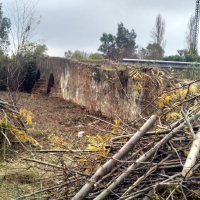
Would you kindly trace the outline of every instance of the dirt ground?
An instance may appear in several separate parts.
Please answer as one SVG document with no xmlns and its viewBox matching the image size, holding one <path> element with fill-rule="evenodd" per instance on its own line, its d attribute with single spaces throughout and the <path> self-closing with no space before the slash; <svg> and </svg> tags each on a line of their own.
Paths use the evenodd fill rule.
<svg viewBox="0 0 200 200">
<path fill-rule="evenodd" d="M 51 174 L 45 173 L 33 167 L 30 168 L 29 164 L 23 158 L 32 158 L 40 160 L 44 160 L 52 163 L 56 163 L 55 159 L 58 159 L 52 154 L 33 154 L 31 151 L 43 149 L 55 149 L 55 143 L 51 140 L 52 136 L 62 137 L 64 142 L 62 148 L 65 149 L 86 149 L 88 144 L 88 139 L 86 135 L 90 135 L 93 136 L 98 134 L 102 136 L 111 131 L 112 125 L 99 120 L 99 118 L 108 122 L 112 122 L 112 120 L 107 118 L 104 116 L 100 116 L 99 113 L 89 113 L 87 109 L 70 101 L 66 101 L 60 98 L 53 98 L 46 95 L 36 94 L 33 95 L 25 93 L 19 93 L 19 107 L 31 112 L 32 114 L 32 124 L 30 133 L 34 139 L 36 139 L 40 146 L 34 146 L 30 144 L 25 144 L 25 148 L 29 151 L 25 151 L 21 145 L 14 146 L 6 150 L 5 159 L 2 157 L 0 164 L 0 200 L 6 200 L 15 199 L 19 196 L 39 190 L 45 186 L 40 184 L 35 185 L 34 182 L 40 180 L 46 176 L 48 179 Z M 32 197 L 23 199 L 43 199 L 38 197 L 36 198 Z M 77 136 L 82 131 L 82 137 Z M 4 97 L 8 94 L 4 93 Z"/>
<path fill-rule="evenodd" d="M 110 120 L 104 116 L 99 116 L 98 112 L 90 114 L 86 108 L 76 104 L 71 101 L 67 101 L 60 98 L 50 97 L 46 95 L 34 94 L 32 98 L 30 94 L 21 93 L 20 102 L 19 100 L 20 106 L 32 112 L 33 116 L 33 124 L 34 130 L 38 130 L 42 135 L 47 136 L 52 133 L 58 136 L 62 136 L 67 141 L 67 147 L 70 148 L 74 147 L 79 148 L 86 147 L 85 141 L 86 135 L 94 135 L 98 134 L 103 135 L 106 131 L 110 132 L 111 126 L 97 119 L 99 118 L 109 122 Z M 50 148 L 48 142 L 44 137 L 40 137 L 40 135 L 35 134 L 36 139 L 40 144 L 44 148 Z M 84 130 L 83 137 L 78 137 L 78 133 Z"/>
</svg>

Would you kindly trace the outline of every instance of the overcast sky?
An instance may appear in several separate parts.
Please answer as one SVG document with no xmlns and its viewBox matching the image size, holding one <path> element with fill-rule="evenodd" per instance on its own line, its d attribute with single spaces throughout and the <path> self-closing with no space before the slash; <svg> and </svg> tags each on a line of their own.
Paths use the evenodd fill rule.
<svg viewBox="0 0 200 200">
<path fill-rule="evenodd" d="M 101 44 L 99 40 L 103 32 L 116 34 L 118 23 L 123 22 L 124 26 L 130 30 L 134 29 L 137 35 L 136 42 L 139 46 L 146 47 L 150 40 L 149 33 L 155 23 L 156 14 L 160 13 L 165 20 L 166 24 L 166 32 L 164 37 L 167 41 L 165 49 L 165 55 L 172 55 L 176 54 L 178 49 L 182 49 L 186 47 L 185 40 L 185 33 L 187 29 L 187 25 L 191 15 L 194 15 L 195 11 L 196 0 L 39 0 L 36 10 L 38 15 L 42 16 L 41 24 L 38 26 L 36 38 L 39 39 L 44 39 L 48 49 L 48 54 L 51 56 L 64 56 L 64 52 L 68 50 L 84 50 L 88 52 L 96 52 L 100 44 Z M 13 0 L 0 0 L 0 2 L 3 2 L 3 7 L 6 2 Z"/>
</svg>

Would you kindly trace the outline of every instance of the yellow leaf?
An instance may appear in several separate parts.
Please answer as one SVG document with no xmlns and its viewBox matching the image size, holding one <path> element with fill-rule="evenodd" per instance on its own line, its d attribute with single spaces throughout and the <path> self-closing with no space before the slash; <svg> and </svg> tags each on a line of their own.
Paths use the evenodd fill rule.
<svg viewBox="0 0 200 200">
<path fill-rule="evenodd" d="M 31 141 L 33 145 L 35 141 L 35 140 L 31 137 Z"/>
<path fill-rule="evenodd" d="M 34 96 L 32 92 L 30 98 L 30 99 L 34 99 Z"/>
<path fill-rule="evenodd" d="M 27 123 L 28 124 L 32 124 L 32 118 L 31 114 L 33 113 L 29 112 L 27 114 L 27 121 L 26 119 Z"/>
<path fill-rule="evenodd" d="M 166 121 L 168 121 L 170 119 L 171 115 L 171 113 L 168 113 L 166 117 Z"/>
<path fill-rule="evenodd" d="M 166 103 L 170 103 L 169 102 L 171 98 L 170 96 L 166 96 L 165 99 Z"/>
<path fill-rule="evenodd" d="M 100 149 L 94 146 L 90 145 L 86 148 L 89 150 L 92 150 L 97 151 Z"/>
<path fill-rule="evenodd" d="M 174 112 L 172 112 L 171 115 L 172 119 L 180 119 L 181 118 L 181 114 Z"/>
<path fill-rule="evenodd" d="M 103 141 L 102 137 L 98 135 L 97 136 L 98 138 Z"/>
<path fill-rule="evenodd" d="M 190 135 L 189 134 L 188 139 L 193 139 L 193 137 L 194 136 Z"/>
<path fill-rule="evenodd" d="M 188 89 L 185 89 L 182 94 L 183 100 L 186 96 L 188 91 Z"/>
<path fill-rule="evenodd" d="M 184 151 L 184 155 L 187 156 L 188 156 L 189 152 L 188 151 Z"/>
<path fill-rule="evenodd" d="M 87 168 L 84 173 L 89 174 L 90 173 L 90 169 Z"/>
<path fill-rule="evenodd" d="M 14 113 L 13 116 L 14 118 L 18 118 L 18 115 L 17 117 Z"/>
<path fill-rule="evenodd" d="M 27 114 L 27 110 L 25 109 L 23 109 L 23 115 L 25 118 Z"/>
<path fill-rule="evenodd" d="M 20 115 L 22 115 L 23 109 L 20 109 Z"/>
<path fill-rule="evenodd" d="M 177 188 L 176 191 L 180 193 L 182 192 Z"/>
</svg>

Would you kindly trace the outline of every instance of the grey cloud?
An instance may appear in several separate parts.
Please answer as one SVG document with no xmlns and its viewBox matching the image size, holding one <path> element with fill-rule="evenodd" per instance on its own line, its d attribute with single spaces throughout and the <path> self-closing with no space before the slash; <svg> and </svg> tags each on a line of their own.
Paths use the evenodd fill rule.
<svg viewBox="0 0 200 200">
<path fill-rule="evenodd" d="M 168 0 L 100 0 L 49 0 L 40 0 L 37 6 L 37 11 L 42 17 L 41 25 L 38 28 L 37 38 L 41 39 L 45 39 L 50 51 L 50 55 L 54 55 L 63 56 L 65 51 L 69 49 L 73 50 L 77 49 L 96 52 L 100 44 L 99 38 L 100 38 L 103 32 L 116 34 L 117 29 L 117 25 L 119 22 L 123 22 L 126 28 L 133 29 L 135 30 L 137 34 L 136 43 L 145 47 L 150 40 L 149 33 L 154 25 L 156 15 L 160 12 L 166 23 L 166 30 L 165 39 L 168 41 L 165 49 L 166 55 L 175 54 L 177 49 L 184 48 L 185 32 L 187 28 L 187 24 L 191 15 L 194 14 L 196 1 L 194 0 L 182 0 L 180 1 Z"/>
</svg>

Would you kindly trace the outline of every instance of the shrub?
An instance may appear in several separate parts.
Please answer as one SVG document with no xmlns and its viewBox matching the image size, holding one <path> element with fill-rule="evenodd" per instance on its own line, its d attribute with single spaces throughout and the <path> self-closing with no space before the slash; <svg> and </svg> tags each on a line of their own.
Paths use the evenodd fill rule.
<svg viewBox="0 0 200 200">
<path fill-rule="evenodd" d="M 97 53 L 91 53 L 89 57 L 89 60 L 103 60 L 104 58 L 101 54 Z"/>
</svg>

